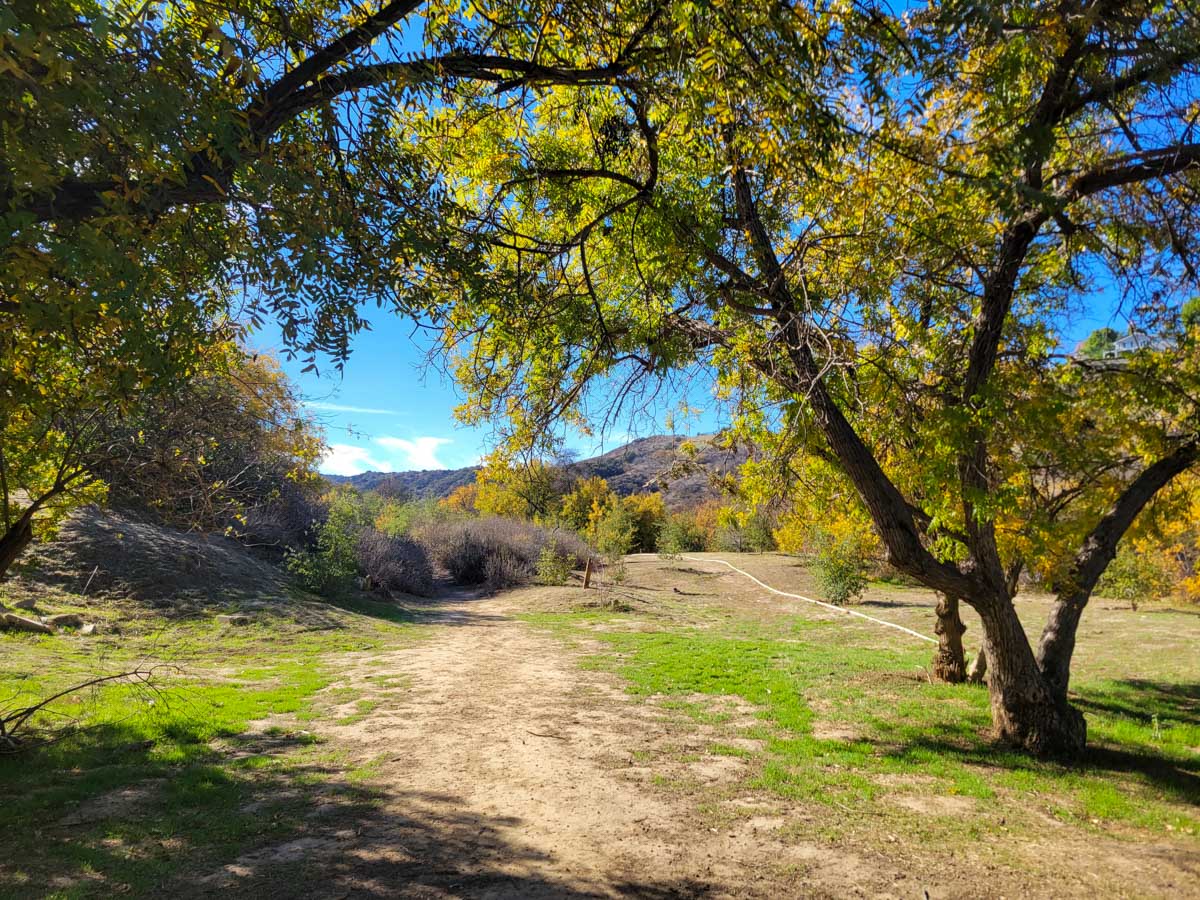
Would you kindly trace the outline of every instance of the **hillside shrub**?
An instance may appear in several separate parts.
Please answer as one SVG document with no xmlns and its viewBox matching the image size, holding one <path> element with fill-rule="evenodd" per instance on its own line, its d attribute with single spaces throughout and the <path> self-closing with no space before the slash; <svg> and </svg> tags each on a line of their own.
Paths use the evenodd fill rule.
<svg viewBox="0 0 1200 900">
<path fill-rule="evenodd" d="M 692 552 L 700 552 L 705 549 L 708 536 L 704 528 L 692 517 L 685 515 L 672 515 L 663 525 L 659 532 L 657 545 L 659 553 L 671 556 Z"/>
<path fill-rule="evenodd" d="M 374 517 L 373 523 L 376 529 L 392 537 L 410 535 L 428 523 L 447 520 L 461 516 L 463 514 L 433 499 L 423 498 L 403 502 L 388 500 L 384 502 Z"/>
<path fill-rule="evenodd" d="M 317 540 L 321 521 L 325 516 L 325 508 L 312 484 L 308 482 L 284 482 L 276 496 L 267 502 L 250 507 L 245 513 L 243 523 L 236 536 L 249 547 L 275 557 L 276 561 L 286 553 L 313 546 Z"/>
<path fill-rule="evenodd" d="M 323 596 L 337 598 L 351 592 L 360 577 L 366 589 L 387 593 L 395 591 L 427 596 L 433 592 L 432 567 L 425 549 L 421 544 L 400 535 L 389 535 L 372 524 L 379 516 L 385 501 L 376 496 L 362 494 L 351 488 L 337 488 L 324 497 L 323 517 L 315 529 L 316 537 L 311 545 L 291 552 L 286 559 L 286 567 L 306 589 Z"/>
<path fill-rule="evenodd" d="M 1140 602 L 1164 598 L 1172 594 L 1175 580 L 1172 573 L 1159 554 L 1149 552 L 1149 548 L 1137 548 L 1127 541 L 1122 541 L 1116 555 L 1103 574 L 1095 590 L 1097 596 L 1128 601 L 1135 609 Z"/>
<path fill-rule="evenodd" d="M 543 547 L 536 564 L 536 579 L 539 584 L 548 585 L 561 585 L 566 583 L 573 568 L 571 557 L 560 549 L 558 541 L 554 540 Z"/>
<path fill-rule="evenodd" d="M 612 505 L 596 523 L 593 530 L 593 541 L 598 551 L 610 562 L 616 561 L 631 551 L 635 544 L 637 533 L 637 520 L 635 514 L 626 504 L 618 502 Z"/>
<path fill-rule="evenodd" d="M 432 596 L 434 585 L 432 569 L 424 547 L 415 541 L 404 537 L 392 537 L 368 526 L 359 532 L 356 547 L 358 569 L 364 577 L 367 589 L 388 593 L 399 592 L 422 596 Z"/>
<path fill-rule="evenodd" d="M 620 503 L 627 508 L 633 520 L 633 536 L 631 549 L 627 552 L 655 552 L 657 548 L 659 533 L 666 519 L 666 512 L 663 498 L 660 493 L 634 494 L 623 499 Z"/>
</svg>

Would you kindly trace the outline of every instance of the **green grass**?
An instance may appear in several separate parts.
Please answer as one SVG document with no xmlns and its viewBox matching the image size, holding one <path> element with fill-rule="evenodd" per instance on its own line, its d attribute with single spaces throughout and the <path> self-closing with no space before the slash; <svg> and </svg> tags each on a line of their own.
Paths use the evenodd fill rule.
<svg viewBox="0 0 1200 900">
<path fill-rule="evenodd" d="M 528 621 L 570 639 L 583 635 L 606 646 L 583 660 L 587 668 L 611 671 L 624 679 L 631 695 L 657 698 L 660 707 L 718 731 L 708 753 L 741 757 L 750 763 L 742 788 L 815 806 L 855 812 L 832 820 L 831 831 L 864 835 L 897 828 L 897 797 L 971 797 L 976 816 L 905 817 L 909 827 L 934 828 L 940 840 L 975 835 L 1043 811 L 1082 828 L 1104 827 L 1116 833 L 1200 833 L 1200 757 L 1200 716 L 1193 685 L 1101 680 L 1074 685 L 1090 728 L 1090 749 L 1077 768 L 1039 760 L 996 746 L 988 737 L 990 715 L 985 688 L 929 684 L 924 672 L 929 656 L 926 648 L 864 646 L 862 632 L 840 627 L 837 622 L 734 620 L 720 629 L 679 624 L 663 630 L 659 623 L 630 616 L 560 613 L 527 616 Z M 752 703 L 759 725 L 730 727 L 726 696 Z M 762 750 L 748 750 L 727 743 L 730 737 L 764 739 Z M 813 733 L 818 721 L 845 737 L 824 740 Z M 696 695 L 711 695 L 712 702 L 697 701 Z"/>
<path fill-rule="evenodd" d="M 423 631 L 396 606 L 360 601 L 339 612 L 300 603 L 257 616 L 263 623 L 235 629 L 216 625 L 210 617 L 170 621 L 130 618 L 120 636 L 0 636 L 0 693 L 6 708 L 18 707 L 94 675 L 159 664 L 155 689 L 114 683 L 62 699 L 37 724 L 49 728 L 76 718 L 83 727 L 71 738 L 0 758 L 0 829 L 5 835 L 6 858 L 0 870 L 0 895 L 45 897 L 54 878 L 59 878 L 51 897 L 109 896 L 116 892 L 155 893 L 180 876 L 180 865 L 220 867 L 259 844 L 298 830 L 314 803 L 335 801 L 348 806 L 374 802 L 362 773 L 348 769 L 309 728 L 332 704 L 353 702 L 356 692 L 329 688 L 332 677 L 326 661 L 336 655 L 387 649 L 416 639 Z M 251 723 L 280 716 L 281 726 L 252 730 Z M 356 703 L 356 717 L 369 713 L 371 700 Z M 120 619 L 121 608 L 89 612 Z"/>
</svg>

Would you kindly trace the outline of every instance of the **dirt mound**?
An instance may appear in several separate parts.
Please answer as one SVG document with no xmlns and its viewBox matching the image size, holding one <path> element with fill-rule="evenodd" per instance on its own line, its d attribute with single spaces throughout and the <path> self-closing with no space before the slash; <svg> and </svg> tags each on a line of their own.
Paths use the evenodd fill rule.
<svg viewBox="0 0 1200 900">
<path fill-rule="evenodd" d="M 166 605 L 226 603 L 283 596 L 288 588 L 282 571 L 252 555 L 241 543 L 221 535 L 179 532 L 125 513 L 88 506 L 72 515 L 53 542 L 35 546 L 19 569 L 19 580 L 31 588 L 56 588 L 91 595 L 118 597 Z"/>
</svg>

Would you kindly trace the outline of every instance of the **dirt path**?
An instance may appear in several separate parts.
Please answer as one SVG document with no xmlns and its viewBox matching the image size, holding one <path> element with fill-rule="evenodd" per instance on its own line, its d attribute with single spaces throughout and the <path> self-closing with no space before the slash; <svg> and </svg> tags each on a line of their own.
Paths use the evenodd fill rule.
<svg viewBox="0 0 1200 900">
<path fill-rule="evenodd" d="M 829 859 L 818 847 L 772 839 L 753 818 L 729 834 L 695 826 L 693 801 L 649 786 L 650 771 L 637 763 L 635 751 L 665 734 L 662 711 L 652 703 L 633 703 L 610 676 L 582 671 L 574 654 L 557 640 L 512 617 L 519 592 L 498 598 L 449 601 L 433 619 L 439 633 L 413 648 L 359 660 L 344 672 L 345 682 L 380 704 L 355 722 L 319 729 L 359 761 L 371 761 L 374 798 L 368 809 L 333 798 L 317 808 L 305 835 L 247 856 L 200 881 L 205 892 L 248 896 L 381 897 L 725 897 L 776 896 L 803 873 L 807 896 L 824 896 L 812 884 L 827 885 L 829 894 L 845 896 L 871 867 L 854 858 Z M 868 880 L 872 896 L 883 890 L 877 871 Z"/>
</svg>

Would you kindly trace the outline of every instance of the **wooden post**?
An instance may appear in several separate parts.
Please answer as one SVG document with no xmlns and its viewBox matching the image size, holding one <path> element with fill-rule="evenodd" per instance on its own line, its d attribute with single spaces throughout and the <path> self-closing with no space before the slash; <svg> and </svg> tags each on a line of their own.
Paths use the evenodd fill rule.
<svg viewBox="0 0 1200 900">
<path fill-rule="evenodd" d="M 592 559 L 589 557 L 586 562 L 585 568 L 583 585 L 584 589 L 589 588 L 593 570 L 592 567 Z"/>
</svg>

